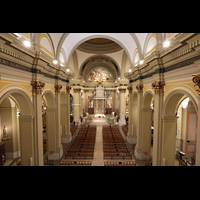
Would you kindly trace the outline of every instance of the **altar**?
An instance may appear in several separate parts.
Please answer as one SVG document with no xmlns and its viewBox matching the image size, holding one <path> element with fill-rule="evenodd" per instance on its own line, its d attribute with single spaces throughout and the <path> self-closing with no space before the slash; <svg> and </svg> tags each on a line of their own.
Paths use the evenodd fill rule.
<svg viewBox="0 0 200 200">
<path fill-rule="evenodd" d="M 96 95 L 94 97 L 94 112 L 95 116 L 102 115 L 104 115 L 106 111 L 106 98 L 104 92 L 104 86 L 103 88 L 100 84 L 100 86 L 96 88 Z"/>
</svg>

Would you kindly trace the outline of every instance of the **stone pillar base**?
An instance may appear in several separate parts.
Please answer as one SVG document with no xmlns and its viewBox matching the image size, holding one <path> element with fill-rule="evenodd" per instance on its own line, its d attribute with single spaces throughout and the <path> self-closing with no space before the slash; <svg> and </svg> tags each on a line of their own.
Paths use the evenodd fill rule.
<svg viewBox="0 0 200 200">
<path fill-rule="evenodd" d="M 137 141 L 138 140 L 131 135 L 128 135 L 127 138 L 127 142 L 130 144 L 136 144 Z"/>
<path fill-rule="evenodd" d="M 48 154 L 48 160 L 59 160 L 63 155 L 63 148 L 64 147 L 60 146 L 57 151 L 59 151 L 51 154 Z"/>
<path fill-rule="evenodd" d="M 119 126 L 127 125 L 126 124 L 125 118 L 124 120 L 123 118 L 119 120 Z"/>
<path fill-rule="evenodd" d="M 73 140 L 72 139 L 71 133 L 69 134 L 68 134 L 64 137 L 61 138 L 61 143 L 69 143 Z"/>
<path fill-rule="evenodd" d="M 134 151 L 134 155 L 137 160 L 149 160 L 150 158 L 150 156 L 149 155 L 145 155 L 143 151 L 142 152 L 142 148 L 141 148 L 136 145 Z"/>
</svg>

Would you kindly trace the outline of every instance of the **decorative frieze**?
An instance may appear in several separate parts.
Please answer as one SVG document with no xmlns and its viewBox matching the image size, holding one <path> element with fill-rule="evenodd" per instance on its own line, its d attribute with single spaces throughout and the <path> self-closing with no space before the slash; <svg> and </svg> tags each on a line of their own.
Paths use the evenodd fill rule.
<svg viewBox="0 0 200 200">
<path fill-rule="evenodd" d="M 62 88 L 62 86 L 60 85 L 54 85 L 55 90 L 55 94 L 59 94 Z"/>
<path fill-rule="evenodd" d="M 199 89 L 195 90 L 199 92 L 198 94 L 200 95 L 200 74 L 196 75 L 193 75 L 192 81 L 194 82 L 192 83 L 195 83 L 194 87 L 197 86 L 199 87 Z"/>
<path fill-rule="evenodd" d="M 164 90 L 165 82 L 163 81 L 154 81 L 156 82 L 152 83 L 152 89 L 154 90 L 154 94 L 159 94 L 163 95 L 164 94 Z"/>
<path fill-rule="evenodd" d="M 42 91 L 45 85 L 46 84 L 40 81 L 31 81 L 32 91 L 32 93 L 33 95 L 42 94 Z"/>
<path fill-rule="evenodd" d="M 139 94 L 143 94 L 143 85 L 137 85 L 136 88 Z"/>
</svg>

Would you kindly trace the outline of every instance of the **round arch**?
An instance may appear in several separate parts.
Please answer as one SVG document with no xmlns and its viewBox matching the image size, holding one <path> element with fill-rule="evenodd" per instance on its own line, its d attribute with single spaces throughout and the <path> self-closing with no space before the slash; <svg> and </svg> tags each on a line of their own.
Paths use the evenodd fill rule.
<svg viewBox="0 0 200 200">
<path fill-rule="evenodd" d="M 17 105 L 18 103 L 20 109 L 21 115 L 28 116 L 33 116 L 33 109 L 31 100 L 29 96 L 25 91 L 20 88 L 16 87 L 11 87 L 13 88 L 8 88 L 1 93 L 0 96 L 0 104 L 4 99 L 5 97 L 10 96 L 14 98 L 17 102 Z"/>
<path fill-rule="evenodd" d="M 104 63 L 103 65 L 107 68 L 108 68 L 114 72 L 116 76 L 117 79 L 118 75 L 119 77 L 121 73 L 120 72 L 120 68 L 118 64 L 114 59 L 107 55 L 93 55 L 91 56 L 84 60 L 84 61 L 80 67 L 79 71 L 79 75 L 82 76 L 85 74 L 85 70 L 87 65 L 93 58 L 96 59 L 100 59 L 98 58 L 105 60 L 105 59 L 109 61 L 107 62 L 110 62 L 110 64 L 108 63 L 109 64 Z M 89 68 L 91 68 L 97 64 L 95 61 L 94 63 L 89 66 Z M 109 65 L 112 64 L 112 67 Z"/>
<path fill-rule="evenodd" d="M 143 108 L 148 108 L 152 105 L 150 105 L 154 96 L 154 94 L 152 90 L 147 90 L 144 95 L 143 100 Z"/>
<path fill-rule="evenodd" d="M 74 34 L 66 33 L 62 36 L 62 37 L 59 44 L 57 49 L 56 58 L 58 58 L 58 53 L 63 46 L 64 50 L 66 45 L 67 49 L 66 54 L 67 62 L 66 60 L 67 64 L 66 66 L 68 66 L 69 62 L 69 59 L 76 48 L 82 43 L 90 39 L 99 38 L 99 37 L 108 39 L 112 40 L 121 46 L 126 52 L 130 61 L 131 61 L 130 63 L 132 64 L 132 59 L 133 51 L 137 46 L 137 43 L 130 33 L 128 37 L 124 37 L 124 36 L 120 38 L 120 34 L 112 33 L 97 33 L 99 34 L 91 33 L 83 33 L 75 36 Z"/>
<path fill-rule="evenodd" d="M 46 99 L 48 108 L 55 108 L 55 99 L 54 95 L 52 91 L 48 89 L 44 90 L 42 94 L 42 98 L 45 97 Z"/>
<path fill-rule="evenodd" d="M 163 116 L 175 116 L 176 112 L 177 109 L 180 103 L 186 96 L 190 98 L 190 99 L 194 105 L 196 112 L 198 111 L 198 101 L 194 94 L 190 92 L 187 88 L 180 87 L 172 90 L 165 99 L 165 101 L 163 105 Z"/>
</svg>

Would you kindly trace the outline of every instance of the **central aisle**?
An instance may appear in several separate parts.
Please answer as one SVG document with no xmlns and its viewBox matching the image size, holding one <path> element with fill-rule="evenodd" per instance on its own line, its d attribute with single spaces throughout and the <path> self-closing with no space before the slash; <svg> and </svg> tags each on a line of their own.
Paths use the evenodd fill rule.
<svg viewBox="0 0 200 200">
<path fill-rule="evenodd" d="M 104 166 L 103 151 L 103 144 L 102 129 L 102 125 L 97 125 L 96 135 L 96 139 L 94 151 L 94 155 L 92 163 L 92 166 Z"/>
</svg>

